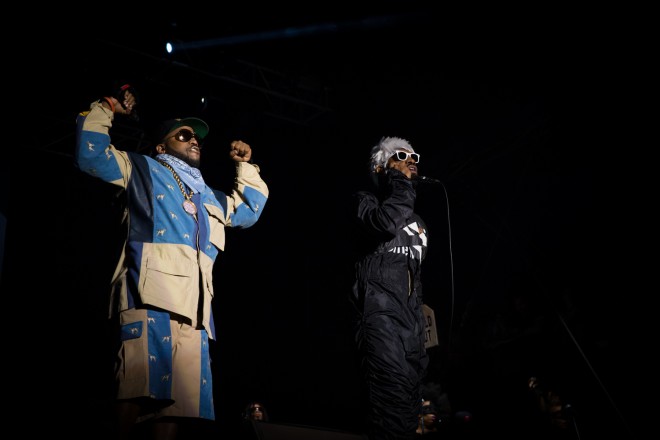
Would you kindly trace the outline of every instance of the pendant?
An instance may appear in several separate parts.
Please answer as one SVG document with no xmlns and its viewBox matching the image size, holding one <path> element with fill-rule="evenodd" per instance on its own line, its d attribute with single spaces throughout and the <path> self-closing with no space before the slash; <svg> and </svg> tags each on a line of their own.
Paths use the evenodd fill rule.
<svg viewBox="0 0 660 440">
<path fill-rule="evenodd" d="M 192 215 L 194 215 L 197 213 L 197 209 L 195 204 L 191 201 L 187 199 L 183 201 L 183 207 L 186 212 Z"/>
</svg>

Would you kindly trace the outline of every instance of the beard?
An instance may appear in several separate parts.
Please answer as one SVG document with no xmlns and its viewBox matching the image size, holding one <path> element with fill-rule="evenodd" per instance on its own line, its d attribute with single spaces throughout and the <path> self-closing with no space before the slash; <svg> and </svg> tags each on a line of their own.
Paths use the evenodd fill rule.
<svg viewBox="0 0 660 440">
<path fill-rule="evenodd" d="M 185 153 L 181 153 L 177 151 L 171 150 L 173 149 L 167 149 L 170 151 L 166 151 L 166 153 L 183 161 L 193 168 L 195 168 L 199 169 L 200 167 L 201 160 L 199 159 L 192 159 L 188 156 L 187 152 Z"/>
</svg>

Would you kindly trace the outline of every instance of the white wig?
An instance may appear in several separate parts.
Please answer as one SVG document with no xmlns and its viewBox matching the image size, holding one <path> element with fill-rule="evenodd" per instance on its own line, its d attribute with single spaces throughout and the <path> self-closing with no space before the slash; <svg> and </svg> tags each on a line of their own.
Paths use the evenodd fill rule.
<svg viewBox="0 0 660 440">
<path fill-rule="evenodd" d="M 388 161 L 398 150 L 406 150 L 414 153 L 415 151 L 407 140 L 396 137 L 383 137 L 377 145 L 372 148 L 370 162 L 372 172 L 375 171 L 376 167 L 380 165 L 385 168 Z"/>
</svg>

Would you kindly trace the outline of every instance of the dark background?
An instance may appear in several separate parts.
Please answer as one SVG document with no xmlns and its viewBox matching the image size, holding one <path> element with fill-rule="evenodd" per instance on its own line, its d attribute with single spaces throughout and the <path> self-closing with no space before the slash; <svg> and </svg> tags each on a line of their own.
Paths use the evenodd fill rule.
<svg viewBox="0 0 660 440">
<path fill-rule="evenodd" d="M 73 163 L 76 114 L 123 82 L 133 84 L 139 96 L 138 121 L 117 119 L 111 133 L 118 148 L 140 151 L 151 147 L 146 135 L 160 118 L 198 116 L 210 123 L 202 167 L 207 184 L 229 190 L 234 170 L 227 154 L 231 139 L 248 141 L 271 194 L 260 222 L 246 231 L 228 231 L 226 253 L 217 259 L 214 308 L 218 338 L 212 349 L 218 433 L 234 433 L 245 403 L 255 398 L 266 404 L 273 421 L 362 433 L 363 414 L 349 316 L 351 227 L 346 198 L 365 183 L 369 150 L 383 136 L 404 137 L 421 154 L 420 173 L 441 180 L 443 184 L 419 186 L 417 208 L 430 229 L 429 252 L 423 271 L 425 301 L 435 312 L 440 344 L 432 349 L 428 380 L 448 394 L 453 412 L 469 411 L 479 439 L 496 434 L 525 435 L 533 409 L 526 393 L 527 377 L 535 375 L 573 407 L 573 423 L 565 438 L 636 437 L 645 410 L 638 397 L 648 363 L 635 262 L 637 254 L 625 252 L 637 229 L 629 227 L 626 195 L 617 180 L 629 174 L 619 141 L 629 117 L 621 108 L 638 83 L 622 81 L 612 56 L 621 54 L 615 38 L 584 25 L 583 15 L 489 21 L 487 11 L 459 26 L 454 15 L 411 4 L 384 2 L 375 7 L 295 9 L 283 14 L 275 6 L 216 14 L 191 7 L 144 16 L 125 11 L 88 20 L 64 19 L 37 33 L 54 48 L 25 51 L 32 103 L 20 155 L 5 163 L 5 174 L 13 179 L 2 211 L 7 213 L 2 288 L 18 299 L 19 320 L 30 327 L 19 344 L 27 356 L 33 392 L 28 393 L 28 405 L 67 425 L 62 432 L 105 433 L 111 357 L 105 347 L 106 291 L 121 241 L 116 190 L 77 171 Z M 523 297 L 532 309 L 526 317 L 514 316 L 513 297 Z M 171 55 L 163 50 L 167 39 L 184 47 Z"/>
</svg>

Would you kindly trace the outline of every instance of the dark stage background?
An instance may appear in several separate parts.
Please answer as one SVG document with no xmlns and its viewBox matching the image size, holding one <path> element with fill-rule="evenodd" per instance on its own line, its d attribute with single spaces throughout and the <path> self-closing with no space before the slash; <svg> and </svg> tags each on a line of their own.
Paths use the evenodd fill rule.
<svg viewBox="0 0 660 440">
<path fill-rule="evenodd" d="M 218 424 L 209 430 L 224 434 L 236 432 L 244 405 L 253 398 L 265 402 L 273 421 L 360 433 L 363 419 L 347 301 L 351 280 L 349 194 L 364 185 L 369 150 L 383 136 L 405 137 L 422 156 L 419 173 L 442 180 L 443 184 L 419 186 L 418 207 L 430 230 L 428 259 L 424 263 L 425 303 L 435 310 L 440 344 L 432 348 L 428 382 L 439 386 L 452 404 L 452 425 L 456 411 L 470 412 L 475 439 L 502 433 L 522 438 L 534 411 L 526 395 L 527 377 L 534 375 L 571 405 L 573 417 L 566 438 L 597 438 L 606 433 L 620 439 L 637 437 L 642 410 L 637 395 L 646 365 L 641 314 L 626 272 L 635 263 L 623 249 L 620 190 L 602 172 L 619 158 L 603 159 L 607 145 L 623 130 L 610 111 L 626 96 L 602 57 L 605 47 L 589 43 L 571 20 L 562 21 L 565 40 L 532 19 L 480 29 L 477 22 L 453 31 L 453 17 L 421 7 L 384 2 L 377 8 L 355 7 L 350 11 L 297 9 L 285 14 L 263 9 L 211 15 L 191 7 L 146 18 L 132 13 L 92 22 L 65 20 L 42 34 L 54 47 L 29 52 L 31 106 L 19 155 L 3 167 L 11 179 L 11 210 L 8 201 L 2 291 L 13 293 L 23 327 L 29 326 L 20 343 L 32 387 L 22 407 L 65 425 L 62 433 L 100 435 L 107 432 L 110 356 L 105 347 L 106 293 L 120 242 L 118 200 L 113 189 L 78 172 L 73 165 L 75 115 L 119 82 L 130 82 L 140 95 L 139 121 L 117 120 L 112 141 L 120 148 L 138 150 L 150 147 L 144 135 L 161 117 L 200 116 L 211 125 L 202 163 L 205 181 L 218 189 L 230 189 L 234 172 L 227 154 L 231 139 L 249 142 L 271 193 L 260 223 L 245 231 L 228 231 L 226 253 L 217 260 L 214 310 L 219 337 L 212 348 Z M 170 55 L 162 47 L 169 38 L 185 48 Z M 527 312 L 513 311 L 514 297 L 526 301 Z M 38 424 L 27 423 L 25 430 L 38 430 Z"/>
</svg>

